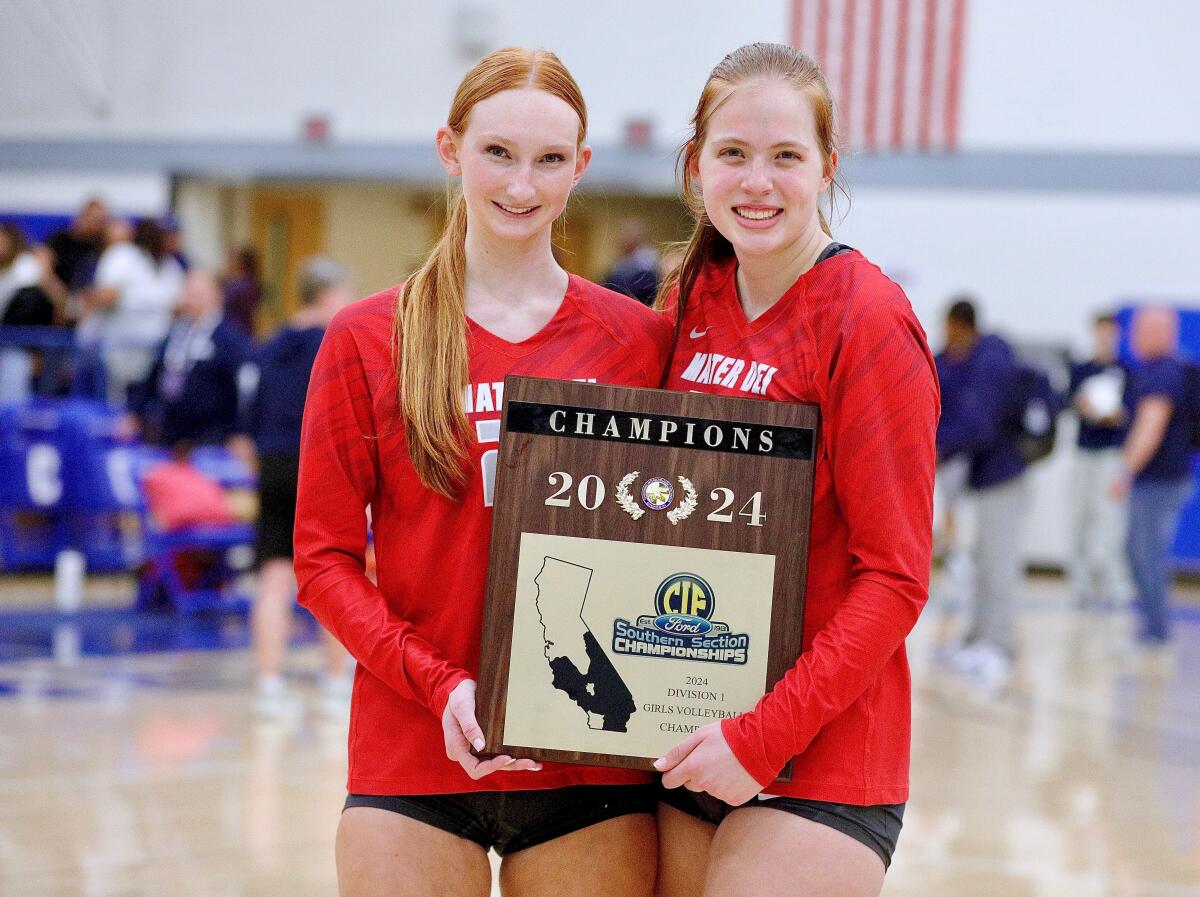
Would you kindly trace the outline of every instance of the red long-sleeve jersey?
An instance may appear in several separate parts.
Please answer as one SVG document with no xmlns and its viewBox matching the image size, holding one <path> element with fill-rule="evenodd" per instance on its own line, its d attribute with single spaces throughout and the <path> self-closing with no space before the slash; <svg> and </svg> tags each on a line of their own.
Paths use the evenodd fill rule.
<svg viewBox="0 0 1200 897">
<path fill-rule="evenodd" d="M 927 598 L 930 567 L 935 443 L 939 401 L 935 367 L 922 329 L 901 289 L 856 251 L 832 256 L 808 271 L 766 313 L 749 323 L 738 300 L 733 259 L 705 268 L 688 304 L 671 367 L 670 388 L 820 404 L 821 422 L 815 472 L 802 652 L 797 663 L 753 711 L 723 722 L 722 731 L 741 764 L 769 793 L 860 805 L 903 802 L 907 799 L 910 731 L 910 680 L 904 642 Z M 791 783 L 771 784 L 780 769 L 794 757 Z"/>
<path fill-rule="evenodd" d="M 398 399 L 391 335 L 397 288 L 363 299 L 339 313 L 327 330 L 311 376 L 303 424 L 295 534 L 295 562 L 301 601 L 358 659 L 351 710 L 348 789 L 357 794 L 415 794 L 538 789 L 570 785 L 642 782 L 650 777 L 635 771 L 545 763 L 541 772 L 495 773 L 475 782 L 445 754 L 441 717 L 451 689 L 477 673 L 492 515 L 491 505 L 504 376 L 514 374 L 635 386 L 656 386 L 669 345 L 670 325 L 665 318 L 627 298 L 572 276 L 561 308 L 542 330 L 524 342 L 508 343 L 469 321 L 470 382 L 462 400 L 476 442 L 470 447 L 469 476 L 460 500 L 449 500 L 422 485 L 410 461 Z M 378 587 L 364 576 L 368 505 L 371 509 Z"/>
</svg>

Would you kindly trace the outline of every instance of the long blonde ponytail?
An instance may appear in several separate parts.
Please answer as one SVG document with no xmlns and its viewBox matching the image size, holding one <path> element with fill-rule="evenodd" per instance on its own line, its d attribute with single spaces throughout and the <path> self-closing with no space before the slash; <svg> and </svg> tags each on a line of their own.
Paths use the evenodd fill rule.
<svg viewBox="0 0 1200 897">
<path fill-rule="evenodd" d="M 463 464 L 468 454 L 466 444 L 469 433 L 460 395 L 469 378 L 465 307 L 465 241 L 467 221 L 465 203 L 461 196 L 453 198 L 445 230 L 424 265 L 407 280 L 400 294 L 395 323 L 400 405 L 406 425 L 409 453 L 419 478 L 427 487 L 452 498 L 464 479 Z"/>
</svg>

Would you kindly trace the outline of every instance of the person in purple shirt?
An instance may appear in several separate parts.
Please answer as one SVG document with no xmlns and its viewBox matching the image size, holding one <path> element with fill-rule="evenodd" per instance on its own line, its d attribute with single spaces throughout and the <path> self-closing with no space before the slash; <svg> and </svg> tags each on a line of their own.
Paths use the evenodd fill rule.
<svg viewBox="0 0 1200 897">
<path fill-rule="evenodd" d="M 1170 552 L 1182 510 L 1193 493 L 1193 483 L 1185 369 L 1178 357 L 1178 314 L 1169 308 L 1143 308 L 1134 315 L 1130 340 L 1141 365 L 1134 370 L 1129 396 L 1132 420 L 1122 451 L 1122 469 L 1111 484 L 1111 495 L 1129 498 L 1128 557 L 1137 592 L 1136 606 L 1141 616 L 1140 643 L 1154 653 L 1166 646 L 1170 638 L 1169 602 L 1171 577 Z"/>
<path fill-rule="evenodd" d="M 256 331 L 256 317 L 262 294 L 257 251 L 252 246 L 245 245 L 228 249 L 226 267 L 222 284 L 225 300 L 226 314 L 243 329 L 247 335 L 253 336 Z"/>
<path fill-rule="evenodd" d="M 193 269 L 184 283 L 175 319 L 157 352 L 147 377 L 129 388 L 129 411 L 137 420 L 126 425 L 141 429 L 143 438 L 170 448 L 186 441 L 189 445 L 222 444 L 238 431 L 240 376 L 253 348 L 251 341 L 224 315 L 220 290 L 215 276 L 207 270 Z"/>
<path fill-rule="evenodd" d="M 1094 357 L 1071 365 L 1069 392 L 1079 425 L 1072 475 L 1072 552 L 1069 566 L 1074 597 L 1080 608 L 1108 609 L 1127 594 L 1128 579 L 1122 543 L 1126 527 L 1126 504 L 1123 498 L 1115 498 L 1107 487 L 1121 469 L 1123 444 L 1129 422 L 1124 402 L 1128 381 L 1127 368 L 1117 357 L 1120 329 L 1114 315 L 1098 314 L 1094 321 Z"/>
<path fill-rule="evenodd" d="M 974 303 L 962 297 L 951 305 L 946 316 L 946 347 L 936 358 L 942 397 L 942 414 L 936 435 L 939 465 L 957 458 L 966 458 L 969 495 L 976 503 L 978 526 L 972 554 L 975 581 L 970 623 L 962 647 L 949 657 L 949 666 L 985 692 L 994 693 L 1008 686 L 1015 654 L 1014 607 L 1021 580 L 1021 538 L 1027 501 L 1024 472 L 1027 467 L 1018 447 L 1020 429 L 1014 409 L 1019 369 L 1013 349 L 999 336 L 979 333 Z"/>
<path fill-rule="evenodd" d="M 645 223 L 641 219 L 634 218 L 623 221 L 619 233 L 619 242 L 622 255 L 615 263 L 603 282 L 605 287 L 632 297 L 646 305 L 653 305 L 661 278 L 661 262 L 659 254 L 650 241 Z"/>
</svg>

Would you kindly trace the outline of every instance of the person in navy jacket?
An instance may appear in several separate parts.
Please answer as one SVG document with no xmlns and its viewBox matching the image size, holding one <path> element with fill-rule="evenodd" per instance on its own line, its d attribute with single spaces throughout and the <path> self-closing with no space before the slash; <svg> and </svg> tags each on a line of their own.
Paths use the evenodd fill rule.
<svg viewBox="0 0 1200 897">
<path fill-rule="evenodd" d="M 293 542 L 302 422 L 311 372 L 326 329 L 336 313 L 352 301 L 347 271 L 331 259 L 317 257 L 306 261 L 300 271 L 297 287 L 298 310 L 257 353 L 254 364 L 259 376 L 245 407 L 244 431 L 251 443 L 234 446 L 254 459 L 259 473 L 260 508 L 256 550 L 258 584 L 250 624 L 257 667 L 255 714 L 268 718 L 287 718 L 299 709 L 297 696 L 289 691 L 282 673 L 297 589 L 293 566 Z M 319 707 L 325 715 L 339 719 L 349 711 L 351 682 L 347 672 L 348 655 L 334 636 L 322 629 L 325 664 L 318 681 Z"/>
<path fill-rule="evenodd" d="M 999 336 L 979 333 L 975 305 L 964 297 L 954 302 L 946 314 L 946 347 L 936 358 L 942 396 L 942 414 L 936 435 L 939 464 L 963 457 L 967 464 L 967 486 L 977 508 L 978 527 L 972 552 L 975 574 L 975 593 L 969 626 L 962 647 L 951 658 L 951 666 L 986 691 L 996 691 L 1008 685 L 1015 651 L 1014 606 L 1021 579 L 1021 536 L 1026 500 L 1025 463 L 1018 446 L 1019 427 L 1013 422 L 1019 369 L 1014 350 Z"/>
<path fill-rule="evenodd" d="M 222 295 L 217 280 L 211 272 L 195 269 L 188 275 L 179 303 L 177 316 L 159 350 L 147 379 L 130 393 L 130 410 L 141 422 L 144 437 L 149 441 L 172 447 L 184 442 L 194 445 L 223 443 L 239 429 L 239 376 L 253 349 L 253 344 L 235 323 L 224 316 Z"/>
</svg>

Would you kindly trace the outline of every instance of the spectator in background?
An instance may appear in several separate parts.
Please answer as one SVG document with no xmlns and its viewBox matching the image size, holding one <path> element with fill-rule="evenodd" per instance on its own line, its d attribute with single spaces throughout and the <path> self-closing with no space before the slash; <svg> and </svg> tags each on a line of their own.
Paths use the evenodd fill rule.
<svg viewBox="0 0 1200 897">
<path fill-rule="evenodd" d="M 218 479 L 197 465 L 191 444 L 184 440 L 173 445 L 170 459 L 152 463 L 139 479 L 152 526 L 162 532 L 169 533 L 196 527 L 219 530 L 249 519 L 253 509 L 252 497 L 237 488 L 226 489 Z M 176 596 L 199 589 L 221 591 L 236 574 L 225 549 L 194 542 L 170 552 L 174 583 L 167 585 L 160 564 L 151 565 L 157 570 L 147 572 L 138 586 L 142 599 L 150 603 L 169 602 Z"/>
<path fill-rule="evenodd" d="M 190 271 L 191 265 L 184 250 L 182 234 L 178 219 L 173 212 L 168 211 L 160 218 L 159 222 L 164 233 L 166 253 L 176 260 L 184 272 Z"/>
<path fill-rule="evenodd" d="M 99 340 L 107 377 L 109 403 L 125 404 L 129 387 L 144 380 L 154 362 L 157 349 L 170 328 L 172 315 L 183 287 L 184 273 L 178 262 L 168 254 L 166 236 L 160 225 L 152 219 L 141 219 L 135 226 L 129 242 L 119 228 L 110 228 L 111 243 L 104 251 L 97 266 L 89 313 L 91 320 L 85 329 L 89 340 Z"/>
<path fill-rule="evenodd" d="M 976 519 L 975 511 L 967 485 L 971 460 L 965 453 L 939 461 L 936 473 L 933 521 L 933 556 L 941 562 L 941 574 L 931 588 L 929 606 L 925 613 L 936 612 L 937 624 L 934 637 L 937 657 L 946 661 L 956 649 L 953 639 L 954 621 L 974 598 L 975 572 L 972 559 Z"/>
<path fill-rule="evenodd" d="M 130 409 L 140 420 L 147 440 L 171 447 L 184 442 L 190 444 L 223 443 L 237 432 L 239 421 L 239 377 L 252 352 L 252 344 L 239 328 L 223 314 L 220 288 L 212 272 L 196 269 L 187 276 L 179 301 L 178 315 L 159 351 L 146 380 L 130 392 Z"/>
<path fill-rule="evenodd" d="M 1120 332 L 1116 319 L 1110 314 L 1100 314 L 1094 320 L 1094 355 L 1090 360 L 1072 364 L 1070 375 L 1070 396 L 1079 418 L 1079 426 L 1072 484 L 1072 527 L 1073 541 L 1070 568 L 1073 592 L 1078 606 L 1092 608 L 1109 608 L 1124 596 L 1127 583 L 1121 539 L 1125 531 L 1125 501 L 1113 496 L 1109 486 L 1121 470 L 1121 447 L 1125 437 L 1127 420 L 1124 402 L 1127 372 L 1117 355 Z"/>
<path fill-rule="evenodd" d="M 618 240 L 622 255 L 616 262 L 602 284 L 606 287 L 634 298 L 646 305 L 654 305 L 660 279 L 659 254 L 649 242 L 646 225 L 641 219 L 631 218 L 622 222 L 618 234 Z"/>
<path fill-rule="evenodd" d="M 1128 557 L 1137 591 L 1136 605 L 1141 615 L 1140 644 L 1155 654 L 1170 641 L 1169 597 L 1171 581 L 1170 553 L 1181 512 L 1193 491 L 1190 437 L 1196 411 L 1183 364 L 1178 358 L 1178 316 L 1172 309 L 1148 307 L 1135 313 L 1131 331 L 1131 344 L 1142 365 L 1133 372 L 1129 394 L 1132 419 L 1122 450 L 1122 471 L 1112 480 L 1111 493 L 1115 499 L 1129 495 Z"/>
<path fill-rule="evenodd" d="M 53 256 L 46 246 L 30 246 L 22 227 L 11 223 L 0 223 L 0 323 L 13 326 L 47 326 L 60 321 L 66 293 L 53 271 Z"/>
<path fill-rule="evenodd" d="M 668 245 L 661 256 L 660 263 L 661 278 L 665 280 L 681 266 L 686 256 L 686 243 L 674 243 Z"/>
<path fill-rule="evenodd" d="M 20 225 L 0 222 L 0 324 L 7 326 L 47 326 L 53 324 L 61 309 L 65 294 L 52 269 L 52 256 L 43 246 L 32 250 Z M 28 350 L 19 342 L 0 342 L 0 402 L 17 402 L 27 398 L 31 390 L 31 377 L 41 357 L 40 352 Z"/>
<path fill-rule="evenodd" d="M 253 247 L 246 245 L 229 249 L 222 284 L 225 300 L 225 314 L 241 327 L 248 336 L 254 336 L 256 332 L 256 315 L 262 293 L 257 253 Z"/>
<path fill-rule="evenodd" d="M 247 431 L 252 435 L 259 466 L 260 511 L 258 539 L 259 586 L 251 621 L 257 668 L 256 712 L 263 717 L 287 716 L 297 705 L 287 689 L 281 672 L 297 588 L 293 565 L 293 535 L 302 419 L 309 378 L 325 329 L 335 314 L 352 300 L 345 271 L 329 259 L 315 258 L 303 265 L 298 284 L 299 310 L 258 353 L 259 378 L 254 396 L 248 404 Z M 319 682 L 321 708 L 329 716 L 343 716 L 349 711 L 350 685 L 345 648 L 322 628 L 325 668 Z"/>
<path fill-rule="evenodd" d="M 975 306 L 971 300 L 962 296 L 951 305 L 946 316 L 946 347 L 936 358 L 942 393 L 942 415 L 936 435 L 939 465 L 961 456 L 967 459 L 967 487 L 976 505 L 978 524 L 972 552 L 975 586 L 970 621 L 962 647 L 950 657 L 951 667 L 987 694 L 1002 690 L 1010 682 L 1015 652 L 1015 604 L 1022 576 L 1021 540 L 1024 518 L 1026 465 L 1018 447 L 1019 426 L 1012 420 L 1019 370 L 1013 349 L 999 336 L 979 333 Z"/>
<path fill-rule="evenodd" d="M 103 245 L 104 252 L 114 246 L 130 243 L 133 239 L 135 229 L 133 223 L 128 219 L 120 217 L 113 217 L 108 219 L 105 229 Z"/>
<path fill-rule="evenodd" d="M 12 223 L 0 223 L 0 321 L 7 313 L 10 301 L 20 289 L 38 285 L 43 279 L 43 268 L 38 259 L 30 249 L 24 232 L 20 226 Z"/>
<path fill-rule="evenodd" d="M 41 279 L 41 265 L 29 250 L 23 230 L 15 224 L 3 223 L 0 227 L 0 323 L 4 320 L 13 299 L 18 293 L 35 287 Z M 0 403 L 22 402 L 30 393 L 31 362 L 30 352 L 19 345 L 0 343 Z"/>
<path fill-rule="evenodd" d="M 46 244 L 53 254 L 53 271 L 58 280 L 69 293 L 75 294 L 88 288 L 91 284 L 98 261 L 105 247 L 109 216 L 107 208 L 101 199 L 94 197 L 87 200 L 79 214 L 68 228 L 56 232 L 49 237 Z"/>
<path fill-rule="evenodd" d="M 157 527 L 166 533 L 190 527 L 216 527 L 235 523 L 238 518 L 220 484 L 197 469 L 190 459 L 190 446 L 186 443 L 180 443 L 173 447 L 172 459 L 154 464 L 142 477 L 142 486 L 151 517 Z M 186 571 L 197 572 L 212 563 L 210 551 L 201 549 L 184 552 L 187 560 L 183 566 Z"/>
</svg>

